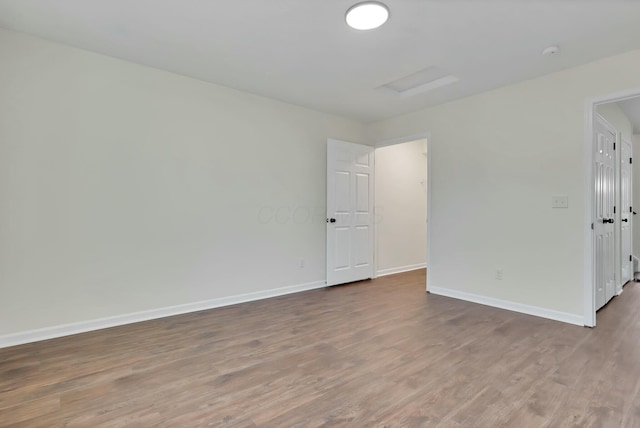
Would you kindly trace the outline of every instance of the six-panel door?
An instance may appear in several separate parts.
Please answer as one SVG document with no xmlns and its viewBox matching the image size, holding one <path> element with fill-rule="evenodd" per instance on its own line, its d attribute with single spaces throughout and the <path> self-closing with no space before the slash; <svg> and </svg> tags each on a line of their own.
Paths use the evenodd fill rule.
<svg viewBox="0 0 640 428">
<path fill-rule="evenodd" d="M 334 285 L 372 278 L 374 271 L 373 215 L 374 151 L 373 147 L 335 140 L 328 140 L 327 147 L 327 285 Z"/>
</svg>

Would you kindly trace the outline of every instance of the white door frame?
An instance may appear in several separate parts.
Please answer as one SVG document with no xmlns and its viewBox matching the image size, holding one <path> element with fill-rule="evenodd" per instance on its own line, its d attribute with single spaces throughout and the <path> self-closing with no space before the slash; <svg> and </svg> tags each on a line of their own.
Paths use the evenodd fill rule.
<svg viewBox="0 0 640 428">
<path fill-rule="evenodd" d="M 406 136 L 377 142 L 374 147 L 379 148 L 411 142 L 419 140 L 427 140 L 427 229 L 426 244 L 427 250 L 426 259 L 427 277 L 429 272 L 431 253 L 431 241 L 429 238 L 431 235 L 431 227 L 432 223 L 431 216 L 431 193 L 432 188 L 431 159 L 432 142 L 431 133 L 427 131 L 422 133 L 410 135 Z M 374 240 L 376 247 L 377 245 L 378 231 L 376 222 L 374 220 Z M 376 249 L 374 259 L 375 269 L 377 273 L 377 266 L 378 262 L 377 257 L 377 247 Z M 428 280 L 424 290 L 428 291 Z"/>
<path fill-rule="evenodd" d="M 640 87 L 599 97 L 592 98 L 585 100 L 585 115 L 584 144 L 583 148 L 584 156 L 584 225 L 583 223 L 585 248 L 584 253 L 584 299 L 584 325 L 588 327 L 596 327 L 595 293 L 595 276 L 594 272 L 595 266 L 594 234 L 591 228 L 594 221 L 594 170 L 593 166 L 594 122 L 594 115 L 597 105 L 619 101 L 640 96 Z"/>
</svg>

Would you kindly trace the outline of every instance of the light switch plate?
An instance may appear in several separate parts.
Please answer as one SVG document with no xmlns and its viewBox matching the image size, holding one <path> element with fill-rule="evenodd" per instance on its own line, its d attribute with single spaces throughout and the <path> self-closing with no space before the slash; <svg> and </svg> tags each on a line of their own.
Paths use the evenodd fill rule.
<svg viewBox="0 0 640 428">
<path fill-rule="evenodd" d="M 568 196 L 566 195 L 553 195 L 552 198 L 552 208 L 568 208 Z"/>
</svg>

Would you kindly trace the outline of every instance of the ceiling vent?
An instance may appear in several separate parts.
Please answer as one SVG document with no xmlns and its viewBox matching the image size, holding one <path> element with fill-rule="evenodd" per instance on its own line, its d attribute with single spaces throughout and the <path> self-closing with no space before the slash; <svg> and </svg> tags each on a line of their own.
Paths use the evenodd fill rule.
<svg viewBox="0 0 640 428">
<path fill-rule="evenodd" d="M 390 90 L 403 97 L 407 97 L 427 92 L 458 82 L 460 79 L 452 75 L 447 75 L 436 67 L 429 67 L 409 75 L 385 84 L 380 87 Z"/>
</svg>

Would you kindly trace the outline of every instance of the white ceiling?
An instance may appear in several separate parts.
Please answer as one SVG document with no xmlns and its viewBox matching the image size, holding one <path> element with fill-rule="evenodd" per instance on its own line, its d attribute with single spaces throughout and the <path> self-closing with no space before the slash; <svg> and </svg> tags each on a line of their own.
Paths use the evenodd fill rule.
<svg viewBox="0 0 640 428">
<path fill-rule="evenodd" d="M 624 0 L 385 0 L 391 11 L 390 20 L 380 29 L 362 32 L 348 28 L 344 22 L 344 12 L 355 0 L 0 0 L 0 26 L 33 34 L 66 44 L 300 105 L 365 121 L 387 118 L 615 54 L 640 48 L 640 2 Z M 407 96 L 380 86 L 428 68 L 442 75 L 450 74 L 460 78 L 458 82 L 430 91 Z M 550 44 L 559 44 L 561 53 L 553 57 L 542 57 L 539 52 Z"/>
<path fill-rule="evenodd" d="M 630 121 L 633 127 L 634 134 L 640 134 L 640 97 L 635 97 L 618 103 L 627 117 Z"/>
</svg>

